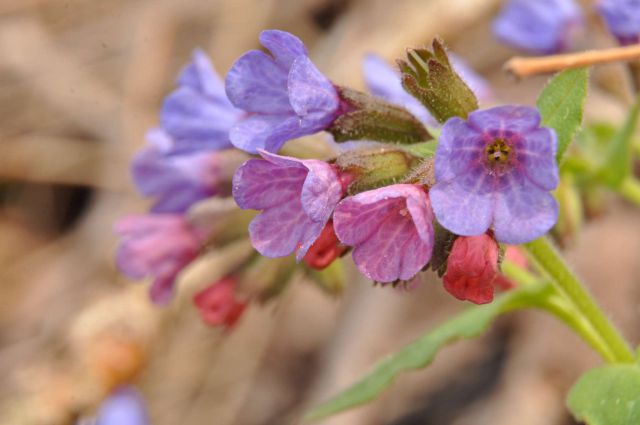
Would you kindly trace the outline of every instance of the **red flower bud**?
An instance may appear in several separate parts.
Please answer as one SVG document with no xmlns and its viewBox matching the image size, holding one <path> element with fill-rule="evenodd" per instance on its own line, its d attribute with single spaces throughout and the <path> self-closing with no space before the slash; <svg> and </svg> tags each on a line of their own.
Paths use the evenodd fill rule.
<svg viewBox="0 0 640 425">
<path fill-rule="evenodd" d="M 471 237 L 460 236 L 454 242 L 448 260 L 446 273 L 444 277 L 444 288 L 455 297 L 461 300 L 467 300 L 477 304 L 484 304 L 493 301 L 494 282 L 498 274 L 498 260 L 499 250 L 497 242 L 490 235 L 485 234 Z"/>
<path fill-rule="evenodd" d="M 234 277 L 228 276 L 212 284 L 195 295 L 193 300 L 195 305 L 200 311 L 202 319 L 207 325 L 214 326 L 221 326 L 227 329 L 232 327 L 241 316 L 247 304 L 239 300 L 236 295 L 235 288 L 237 282 Z"/>
<path fill-rule="evenodd" d="M 339 246 L 339 241 L 335 233 L 332 220 L 329 220 L 318 238 L 309 249 L 303 260 L 308 267 L 318 270 L 323 269 L 330 265 L 334 260 L 345 252 L 347 248 L 343 246 Z"/>
</svg>

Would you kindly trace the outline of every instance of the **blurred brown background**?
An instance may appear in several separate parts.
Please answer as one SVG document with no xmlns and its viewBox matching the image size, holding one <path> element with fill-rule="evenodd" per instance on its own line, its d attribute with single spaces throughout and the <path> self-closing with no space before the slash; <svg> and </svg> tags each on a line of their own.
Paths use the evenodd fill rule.
<svg viewBox="0 0 640 425">
<path fill-rule="evenodd" d="M 172 89 L 175 76 L 197 45 L 208 51 L 222 74 L 241 53 L 255 46 L 261 29 L 277 28 L 293 32 L 305 40 L 315 64 L 337 83 L 362 88 L 360 63 L 364 53 L 374 51 L 391 60 L 402 55 L 404 47 L 426 44 L 437 34 L 490 81 L 500 100 L 532 104 L 545 77 L 516 81 L 501 71 L 502 63 L 515 52 L 495 43 L 488 28 L 500 1 L 487 0 L 0 0 L 0 375 L 0 425 L 67 424 L 90 413 L 112 384 L 134 378 L 148 402 L 153 425 L 246 425 L 299 424 L 302 412 L 355 380 L 375 362 L 462 308 L 432 277 L 413 293 L 371 286 L 353 272 L 343 299 L 330 299 L 300 278 L 274 305 L 252 308 L 228 336 L 202 325 L 190 302 L 190 295 L 202 282 L 223 274 L 230 261 L 246 255 L 247 244 L 239 244 L 196 264 L 186 278 L 179 298 L 170 308 L 159 311 L 148 305 L 144 285 L 127 282 L 114 268 L 112 223 L 122 214 L 145 211 L 128 178 L 128 160 L 144 142 L 144 132 L 155 123 L 161 99 Z M 486 336 L 445 349 L 428 370 L 402 377 L 382 398 L 365 407 L 322 422 L 326 424 L 462 425 L 571 424 L 562 397 L 581 371 L 599 362 L 584 344 L 555 321 L 537 312 L 523 312 L 501 319 Z M 568 248 L 569 259 L 634 343 L 640 341 L 640 213 L 612 197 L 607 199 L 606 214 L 591 223 Z M 588 102 L 587 117 L 620 122 L 628 96 L 618 81 L 620 69 L 613 66 L 597 70 Z M 611 43 L 602 32 L 589 32 L 582 43 L 600 46 Z"/>
</svg>

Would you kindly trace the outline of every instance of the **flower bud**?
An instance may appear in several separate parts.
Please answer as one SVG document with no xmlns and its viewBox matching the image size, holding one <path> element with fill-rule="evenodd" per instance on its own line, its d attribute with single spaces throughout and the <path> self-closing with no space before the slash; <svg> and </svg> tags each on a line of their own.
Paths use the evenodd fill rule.
<svg viewBox="0 0 640 425">
<path fill-rule="evenodd" d="M 451 64 L 443 44 L 435 38 L 432 45 L 433 52 L 426 49 L 408 49 L 407 54 L 407 61 L 399 60 L 398 64 L 402 73 L 402 85 L 407 91 L 423 103 L 433 117 L 442 123 L 455 116 L 465 118 L 472 111 L 478 108 L 478 102 L 476 96 L 456 71 Z"/>
<path fill-rule="evenodd" d="M 246 306 L 246 303 L 238 299 L 235 289 L 237 281 L 233 276 L 228 276 L 216 282 L 215 282 L 194 296 L 194 303 L 199 310 L 202 318 L 205 323 L 210 326 L 221 326 L 226 329 L 230 328 L 235 324 L 242 314 Z"/>
<path fill-rule="evenodd" d="M 320 235 L 309 249 L 303 260 L 307 266 L 313 269 L 320 270 L 324 269 L 347 250 L 347 248 L 341 245 L 335 233 L 332 220 L 330 220 L 325 226 Z"/>
<path fill-rule="evenodd" d="M 469 237 L 461 236 L 454 241 L 448 260 L 447 269 L 444 279 L 445 289 L 455 297 L 461 300 L 467 300 L 477 304 L 484 304 L 493 301 L 494 281 L 498 275 L 498 262 L 499 250 L 497 242 L 487 234 Z"/>
</svg>

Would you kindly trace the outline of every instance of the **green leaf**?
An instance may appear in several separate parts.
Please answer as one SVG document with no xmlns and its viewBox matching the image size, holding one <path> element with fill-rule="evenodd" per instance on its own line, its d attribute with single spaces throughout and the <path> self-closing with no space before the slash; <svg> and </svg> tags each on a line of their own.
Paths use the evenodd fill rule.
<svg viewBox="0 0 640 425">
<path fill-rule="evenodd" d="M 640 367 L 636 365 L 611 365 L 591 370 L 584 374 L 573 387 L 569 393 L 567 403 L 569 408 L 577 420 L 583 421 L 591 425 L 625 425 L 640 424 Z"/>
<path fill-rule="evenodd" d="M 581 124 L 585 99 L 587 94 L 588 80 L 588 68 L 579 68 L 563 71 L 555 75 L 547 84 L 538 98 L 537 105 L 541 113 L 543 126 L 550 127 L 556 131 L 558 138 L 558 147 L 556 157 L 557 162 L 559 163 Z"/>
<path fill-rule="evenodd" d="M 632 168 L 632 160 L 633 138 L 637 124 L 640 107 L 640 97 L 630 110 L 623 126 L 615 134 L 609 143 L 605 158 L 596 175 L 601 180 L 613 188 L 618 188 L 626 178 L 631 174 Z"/>
<path fill-rule="evenodd" d="M 438 351 L 446 345 L 461 338 L 470 338 L 480 335 L 498 315 L 516 309 L 536 305 L 537 301 L 546 296 L 551 289 L 549 285 L 543 284 L 536 284 L 512 290 L 495 299 L 491 304 L 471 307 L 450 321 L 446 322 L 377 365 L 374 370 L 358 382 L 325 403 L 315 408 L 307 414 L 307 419 L 320 419 L 371 401 L 391 385 L 395 378 L 402 372 L 424 368 L 432 362 Z"/>
</svg>

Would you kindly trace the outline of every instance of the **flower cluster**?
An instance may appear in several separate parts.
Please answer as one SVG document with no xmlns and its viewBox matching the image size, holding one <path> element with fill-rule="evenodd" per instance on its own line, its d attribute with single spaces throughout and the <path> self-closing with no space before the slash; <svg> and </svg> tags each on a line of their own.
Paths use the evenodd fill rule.
<svg viewBox="0 0 640 425">
<path fill-rule="evenodd" d="M 123 238 L 118 257 L 121 269 L 134 279 L 153 275 L 152 296 L 157 301 L 168 301 L 178 272 L 197 256 L 207 232 L 193 228 L 183 213 L 199 199 L 223 195 L 230 175 L 221 150 L 232 146 L 255 155 L 236 169 L 228 191 L 241 209 L 259 211 L 247 228 L 253 247 L 264 257 L 285 257 L 292 254 L 311 269 L 322 269 L 349 251 L 358 269 L 367 277 L 382 284 L 409 281 L 428 267 L 435 252 L 449 257 L 444 278 L 445 288 L 458 298 L 478 303 L 490 302 L 495 286 L 509 286 L 500 282 L 498 259 L 499 243 L 520 244 L 544 235 L 557 220 L 558 208 L 550 192 L 558 185 L 555 132 L 540 125 L 540 115 L 534 107 L 511 105 L 477 110 L 477 99 L 486 103 L 492 96 L 488 85 L 459 59 L 452 57 L 439 42 L 434 42 L 434 51 L 411 50 L 408 62 L 401 62 L 401 74 L 373 55 L 365 58 L 365 77 L 374 97 L 335 85 L 310 61 L 306 48 L 297 37 L 282 31 L 272 30 L 261 33 L 260 42 L 269 52 L 253 50 L 238 58 L 226 77 L 224 91 L 205 55 L 198 51 L 179 79 L 180 87 L 165 100 L 159 128 L 149 132 L 149 144 L 133 161 L 134 180 L 143 194 L 155 198 L 152 215 L 125 219 L 116 228 Z M 246 306 L 236 292 L 238 278 L 234 274 L 204 289 L 193 299 L 207 324 L 231 328 Z M 379 143 L 346 143 L 339 156 L 329 160 L 297 158 L 280 153 L 286 141 L 325 130 L 333 134 L 337 142 L 359 140 Z M 436 228 L 444 228 L 452 244 L 447 247 L 437 245 Z M 438 141 L 431 141 L 426 127 L 441 126 L 433 117 L 443 123 Z M 412 95 L 403 90 L 403 72 L 408 75 Z M 456 86 L 452 95 L 445 95 L 448 82 Z M 455 93 L 465 97 L 464 102 L 456 102 Z"/>
<path fill-rule="evenodd" d="M 131 170 L 134 183 L 142 195 L 154 199 L 149 214 L 125 216 L 115 224 L 115 231 L 121 238 L 117 253 L 117 265 L 124 274 L 133 279 L 153 278 L 149 294 L 155 304 L 166 304 L 173 298 L 175 282 L 182 270 L 197 258 L 208 237 L 208 231 L 191 222 L 187 214 L 191 207 L 201 201 L 214 196 L 229 196 L 233 173 L 240 162 L 237 154 L 228 150 L 233 147 L 229 139 L 229 131 L 247 114 L 233 107 L 226 95 L 223 83 L 216 73 L 210 61 L 202 51 L 196 49 L 191 60 L 178 77 L 178 87 L 164 100 L 160 115 L 160 125 L 147 133 L 147 145 L 134 157 Z"/>
</svg>

